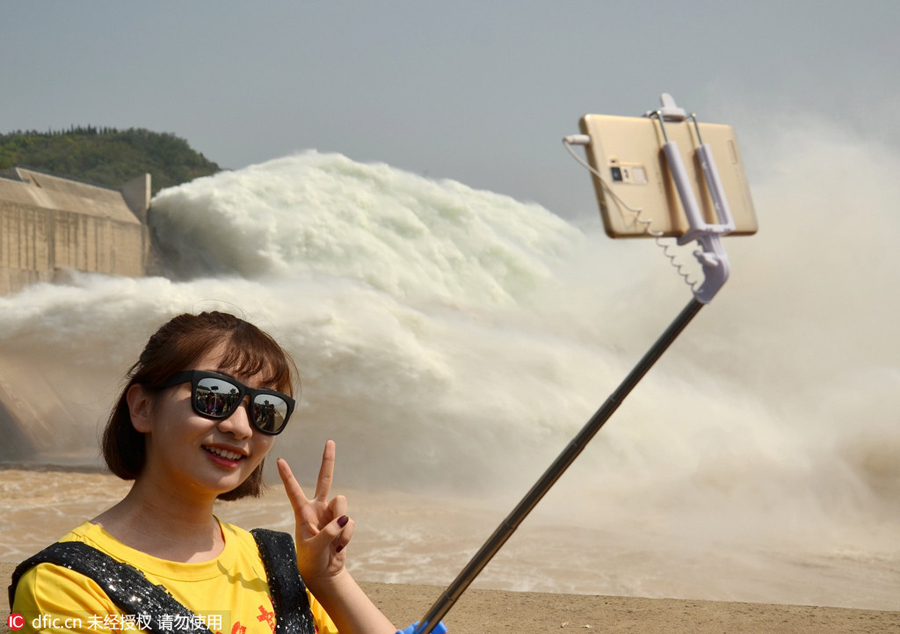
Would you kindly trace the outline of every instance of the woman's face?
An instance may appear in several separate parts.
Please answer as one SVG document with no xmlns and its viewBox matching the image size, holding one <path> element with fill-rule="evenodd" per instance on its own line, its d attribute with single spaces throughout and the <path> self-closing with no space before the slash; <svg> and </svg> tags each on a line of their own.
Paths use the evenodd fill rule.
<svg viewBox="0 0 900 634">
<path fill-rule="evenodd" d="M 131 414 L 137 431 L 146 431 L 138 426 L 147 426 L 146 437 L 147 459 L 140 479 L 150 478 L 176 495 L 216 496 L 236 488 L 257 468 L 274 443 L 274 436 L 259 432 L 250 422 L 246 399 L 229 418 L 216 420 L 199 415 L 194 411 L 191 400 L 190 382 L 164 389 L 150 407 L 145 422 Z M 213 371 L 230 376 L 251 388 L 272 388 L 261 383 L 258 376 L 237 376 L 229 368 L 221 367 L 222 349 L 218 348 L 200 358 L 190 369 Z"/>
</svg>

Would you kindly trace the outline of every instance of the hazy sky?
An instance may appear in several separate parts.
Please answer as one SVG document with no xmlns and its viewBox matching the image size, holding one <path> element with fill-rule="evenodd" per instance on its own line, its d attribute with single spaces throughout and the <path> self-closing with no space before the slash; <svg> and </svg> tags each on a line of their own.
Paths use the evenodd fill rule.
<svg viewBox="0 0 900 634">
<path fill-rule="evenodd" d="M 633 1 L 375 2 L 321 0 L 317 2 L 5 2 L 0 23 L 0 130 L 67 128 L 70 124 L 142 128 L 175 133 L 222 167 L 237 168 L 309 148 L 339 152 L 357 161 L 380 162 L 439 179 L 444 177 L 539 203 L 567 217 L 596 209 L 589 177 L 565 153 L 560 137 L 577 131 L 577 120 L 587 112 L 636 116 L 655 106 L 664 90 L 703 119 L 734 124 L 748 156 L 762 156 L 765 149 L 749 145 L 739 126 L 754 112 L 817 114 L 865 135 L 900 135 L 895 123 L 900 81 L 900 2 L 812 0 L 734 2 L 650 0 Z"/>
</svg>

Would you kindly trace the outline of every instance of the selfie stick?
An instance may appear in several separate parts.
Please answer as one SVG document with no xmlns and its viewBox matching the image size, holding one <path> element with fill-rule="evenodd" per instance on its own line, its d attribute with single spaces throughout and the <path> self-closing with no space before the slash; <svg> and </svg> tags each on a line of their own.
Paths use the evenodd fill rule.
<svg viewBox="0 0 900 634">
<path fill-rule="evenodd" d="M 441 625 L 440 621 L 531 511 L 573 462 L 637 384 L 705 304 L 709 303 L 728 278 L 729 270 L 727 255 L 721 245 L 719 238 L 735 228 L 709 146 L 702 143 L 694 115 L 687 116 L 684 110 L 677 107 L 670 95 L 663 94 L 661 108 L 644 115 L 658 120 L 665 142 L 662 148 L 686 214 L 690 228 L 678 241 L 680 245 L 696 239 L 701 249 L 694 253 L 703 268 L 704 282 L 693 290 L 694 297 L 606 401 L 557 458 L 439 598 L 420 622 L 414 634 L 428 634 Z M 696 149 L 706 183 L 720 222 L 716 224 L 708 224 L 703 220 L 676 143 L 667 139 L 664 122 L 682 122 L 689 118 L 693 119 L 699 145 Z M 591 141 L 576 140 L 572 142 L 585 144 Z"/>
</svg>

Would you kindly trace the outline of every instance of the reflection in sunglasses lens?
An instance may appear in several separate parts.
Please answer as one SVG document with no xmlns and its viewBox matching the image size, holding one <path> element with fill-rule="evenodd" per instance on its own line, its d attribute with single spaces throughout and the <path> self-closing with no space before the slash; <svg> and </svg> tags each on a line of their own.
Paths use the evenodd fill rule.
<svg viewBox="0 0 900 634">
<path fill-rule="evenodd" d="M 225 417 L 231 414 L 237 407 L 240 397 L 237 387 L 224 381 L 205 377 L 198 382 L 194 397 L 197 411 L 205 415 L 213 417 Z"/>
<path fill-rule="evenodd" d="M 266 431 L 273 432 L 280 430 L 284 423 L 284 419 L 287 412 L 287 405 L 284 400 L 270 394 L 259 395 L 254 399 L 253 408 L 254 423 L 258 428 Z"/>
</svg>

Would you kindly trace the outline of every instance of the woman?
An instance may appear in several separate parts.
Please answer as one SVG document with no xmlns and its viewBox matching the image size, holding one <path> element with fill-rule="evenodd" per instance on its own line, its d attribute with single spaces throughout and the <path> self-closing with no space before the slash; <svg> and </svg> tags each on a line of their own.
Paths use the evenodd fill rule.
<svg viewBox="0 0 900 634">
<path fill-rule="evenodd" d="M 294 510 L 296 525 L 296 556 L 290 547 L 272 546 L 271 557 L 250 533 L 218 520 L 213 513 L 215 499 L 232 500 L 261 494 L 263 460 L 293 412 L 291 360 L 272 338 L 245 321 L 228 314 L 213 312 L 175 317 L 150 337 L 109 419 L 103 438 L 103 455 L 113 474 L 135 482 L 124 500 L 67 534 L 42 561 L 60 561 L 20 567 L 12 611 L 24 615 L 26 627 L 39 631 L 115 631 L 131 629 L 192 630 L 202 626 L 213 632 L 241 634 L 280 631 L 294 618 L 282 615 L 292 611 L 302 624 L 311 618 L 319 634 L 392 634 L 397 631 L 364 594 L 345 568 L 346 546 L 355 530 L 342 495 L 329 499 L 335 456 L 334 442 L 326 443 L 315 496 L 308 500 L 285 460 L 278 460 L 278 471 Z M 271 571 L 278 560 L 290 562 L 287 586 L 296 583 L 297 569 L 307 588 L 289 600 Z M 152 584 L 165 587 L 168 598 L 133 574 L 134 567 Z M 192 619 L 176 615 L 183 605 Z"/>
</svg>

